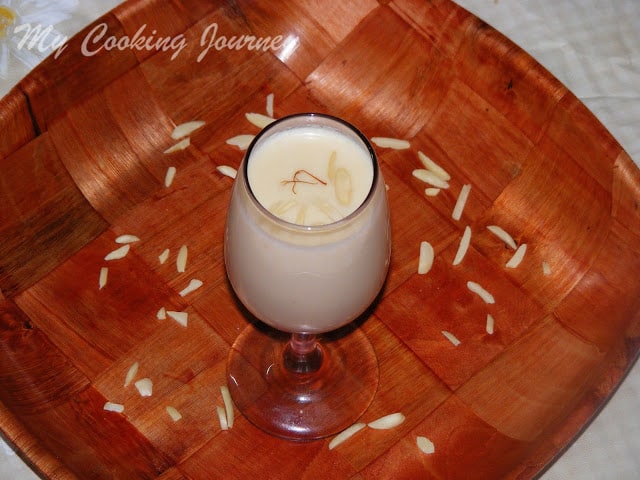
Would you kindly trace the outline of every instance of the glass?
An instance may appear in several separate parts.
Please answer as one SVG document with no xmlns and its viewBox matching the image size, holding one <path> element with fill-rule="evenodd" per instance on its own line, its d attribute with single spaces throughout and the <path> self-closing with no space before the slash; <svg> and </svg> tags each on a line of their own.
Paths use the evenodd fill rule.
<svg viewBox="0 0 640 480">
<path fill-rule="evenodd" d="M 235 180 L 228 212 L 224 246 L 225 265 L 230 282 L 239 300 L 246 308 L 250 322 L 235 341 L 228 359 L 228 383 L 235 405 L 250 422 L 269 433 L 291 440 L 310 440 L 335 434 L 354 423 L 366 411 L 376 392 L 378 381 L 378 363 L 372 345 L 358 326 L 381 291 L 389 266 L 391 243 L 386 189 L 373 149 L 365 137 L 349 123 L 331 116 L 310 113 L 292 115 L 278 120 L 263 129 L 248 148 Z M 258 155 L 272 139 L 287 137 L 292 149 L 296 136 L 311 133 L 353 144 L 364 154 L 371 177 L 362 202 L 343 218 L 333 219 L 334 210 L 329 212 L 325 223 L 305 225 L 282 219 L 277 207 L 266 208 L 255 196 L 260 183 L 271 181 L 252 173 L 250 167 L 258 168 Z M 318 167 L 301 168 L 279 179 L 280 191 L 287 189 L 297 203 L 305 190 L 319 192 L 332 187 L 340 197 L 338 173 L 318 162 Z M 319 144 L 310 143 L 309 149 L 319 155 Z M 306 209 L 297 205 L 298 215 Z M 328 209 L 321 207 L 320 215 Z"/>
</svg>

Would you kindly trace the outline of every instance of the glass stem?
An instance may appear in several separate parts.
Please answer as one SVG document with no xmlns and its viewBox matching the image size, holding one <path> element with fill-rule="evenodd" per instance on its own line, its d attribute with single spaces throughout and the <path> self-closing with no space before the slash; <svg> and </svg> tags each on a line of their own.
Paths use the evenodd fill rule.
<svg viewBox="0 0 640 480">
<path fill-rule="evenodd" d="M 316 334 L 297 333 L 293 333 L 289 342 L 285 348 L 283 359 L 285 368 L 292 373 L 303 374 L 313 373 L 319 370 L 322 363 L 322 351 L 316 340 Z"/>
</svg>

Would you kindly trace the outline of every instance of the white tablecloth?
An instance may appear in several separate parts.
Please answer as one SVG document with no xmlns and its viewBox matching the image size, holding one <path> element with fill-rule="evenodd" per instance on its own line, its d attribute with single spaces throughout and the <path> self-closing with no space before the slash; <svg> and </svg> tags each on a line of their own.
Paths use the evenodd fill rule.
<svg viewBox="0 0 640 480">
<path fill-rule="evenodd" d="M 456 0 L 463 6 L 505 34 L 544 65 L 582 100 L 611 132 L 638 165 L 640 161 L 640 0 Z M 543 475 L 542 480 L 640 480 L 640 364 L 637 364 L 603 411 L 561 458 Z M 7 0 L 0 0 L 0 4 L 19 14 L 18 21 L 52 25 L 60 35 L 70 36 L 119 3 L 119 0 Z M 0 8 L 0 97 L 45 56 L 35 49 L 18 48 L 9 30 L 3 27 L 3 9 Z M 0 438 L 0 479 L 29 479 L 36 477 Z"/>
</svg>

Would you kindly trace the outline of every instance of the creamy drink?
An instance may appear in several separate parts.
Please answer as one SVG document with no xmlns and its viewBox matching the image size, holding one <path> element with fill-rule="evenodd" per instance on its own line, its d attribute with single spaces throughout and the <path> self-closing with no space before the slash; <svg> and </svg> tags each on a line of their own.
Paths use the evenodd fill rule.
<svg viewBox="0 0 640 480">
<path fill-rule="evenodd" d="M 225 244 L 225 261 L 230 281 L 239 298 L 254 315 L 275 328 L 289 332 L 318 333 L 326 332 L 347 324 L 364 311 L 376 297 L 384 282 L 389 264 L 390 236 L 385 185 L 373 152 L 365 138 L 348 124 L 324 115 L 295 115 L 279 120 L 262 131 L 250 147 L 238 172 L 229 208 Z"/>
<path fill-rule="evenodd" d="M 250 188 L 257 200 L 273 214 L 284 220 L 301 225 L 321 225 L 335 222 L 350 214 L 361 205 L 371 190 L 374 169 L 370 154 L 361 143 L 330 128 L 308 126 L 279 132 L 269 137 L 252 151 L 247 171 Z"/>
<path fill-rule="evenodd" d="M 346 325 L 366 310 L 381 290 L 388 270 L 390 255 L 390 229 L 385 185 L 374 153 L 367 139 L 351 125 L 333 117 L 317 114 L 299 114 L 280 119 L 265 127 L 250 145 L 235 180 L 228 211 L 224 247 L 225 263 L 229 280 L 240 301 L 259 319 L 290 336 L 272 335 L 251 323 L 240 332 L 230 351 L 227 366 L 227 384 L 235 405 L 250 422 L 267 432 L 291 440 L 317 439 L 337 433 L 354 424 L 369 406 L 377 390 L 379 375 L 378 362 L 372 345 L 362 331 L 354 329 L 332 338 L 318 339 L 317 335 Z"/>
</svg>

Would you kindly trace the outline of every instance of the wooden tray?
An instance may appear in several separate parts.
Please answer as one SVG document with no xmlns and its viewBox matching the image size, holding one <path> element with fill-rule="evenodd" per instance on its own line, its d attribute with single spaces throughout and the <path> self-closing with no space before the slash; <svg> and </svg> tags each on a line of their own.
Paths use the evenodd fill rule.
<svg viewBox="0 0 640 480">
<path fill-rule="evenodd" d="M 412 1 L 303 2 L 180 0 L 170 2 L 129 0 L 73 38 L 58 58 L 48 58 L 0 102 L 0 313 L 0 429 L 44 478 L 439 478 L 532 478 L 565 448 L 608 399 L 636 357 L 640 346 L 640 172 L 620 146 L 574 95 L 509 40 L 449 0 Z M 410 139 L 409 150 L 378 149 L 391 205 L 394 242 L 392 266 L 383 298 L 361 327 L 375 345 L 381 368 L 380 389 L 363 422 L 400 410 L 407 420 L 393 430 L 364 430 L 332 451 L 327 442 L 290 443 L 262 434 L 240 416 L 231 431 L 221 431 L 216 414 L 229 346 L 247 322 L 227 285 L 222 257 L 223 228 L 232 180 L 216 171 L 218 165 L 238 166 L 243 152 L 224 141 L 234 135 L 259 131 L 245 119 L 245 112 L 265 112 L 266 96 L 275 94 L 275 116 L 302 111 L 330 112 L 356 124 L 366 135 Z M 212 49 L 201 55 L 215 24 L 216 40 L 251 34 L 262 38 L 283 35 L 281 48 L 271 51 Z M 411 171 L 421 167 L 416 152 L 423 151 L 452 174 L 449 188 L 430 198 Z M 136 34 L 185 42 L 184 50 L 154 48 L 112 48 L 107 37 L 135 39 Z M 207 121 L 185 150 L 166 155 L 174 125 L 195 119 Z M 487 230 L 494 223 L 529 247 L 519 268 L 504 268 L 514 251 Z M 141 397 L 133 386 L 122 386 L 130 365 L 140 363 L 139 376 L 154 380 L 153 396 Z M 107 263 L 104 259 L 122 233 L 140 236 L 125 258 Z M 437 255 L 431 272 L 416 274 L 420 241 L 430 241 Z M 472 229 L 471 247 L 460 266 L 451 265 L 466 225 Z M 463 184 L 473 187 L 460 221 L 452 220 L 451 213 Z M 162 306 L 189 314 L 188 327 L 155 316 Z M 486 304 L 466 287 L 475 280 L 495 296 L 495 304 Z M 182 245 L 189 246 L 186 272 L 176 272 L 176 254 Z M 203 288 L 182 298 L 177 294 L 193 277 L 204 281 Z M 416 446 L 417 435 L 431 439 L 436 453 L 424 454 Z M 125 405 L 123 414 L 102 410 L 106 400 Z M 178 169 L 170 188 L 163 184 L 169 165 Z M 109 267 L 107 286 L 98 289 L 99 270 Z M 164 409 L 170 404 L 184 416 L 174 423 Z M 485 332 L 486 314 L 495 317 L 495 333 Z M 441 332 L 452 332 L 461 342 L 456 348 Z M 172 253 L 164 265 L 157 256 L 168 247 Z M 95 43 L 102 24 L 107 33 Z"/>
</svg>

